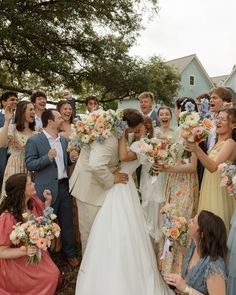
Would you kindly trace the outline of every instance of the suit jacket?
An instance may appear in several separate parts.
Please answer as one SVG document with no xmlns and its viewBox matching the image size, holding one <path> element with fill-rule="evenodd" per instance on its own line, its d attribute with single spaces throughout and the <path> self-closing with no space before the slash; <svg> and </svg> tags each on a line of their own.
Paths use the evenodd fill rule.
<svg viewBox="0 0 236 295">
<path fill-rule="evenodd" d="M 153 110 L 150 116 L 150 117 L 155 123 L 155 127 L 159 127 L 160 125 L 160 123 L 158 119 L 157 120 L 157 115 L 156 111 Z"/>
<path fill-rule="evenodd" d="M 57 197 L 58 191 L 58 171 L 56 161 L 54 160 L 51 161 L 48 156 L 48 153 L 51 148 L 48 139 L 43 132 L 36 136 L 30 137 L 27 142 L 25 149 L 25 159 L 26 165 L 28 170 L 34 172 L 36 190 L 38 197 L 42 200 L 44 200 L 43 193 L 44 189 L 49 189 L 51 191 L 53 200 L 52 199 L 52 204 L 54 203 Z M 61 136 L 60 139 L 63 151 L 65 168 L 67 169 L 68 164 L 72 164 L 69 158 L 69 155 L 66 150 L 67 148 L 67 140 Z"/>
<path fill-rule="evenodd" d="M 7 148 L 0 148 L 0 187 L 1 187 L 4 174 L 5 168 L 6 168 L 7 160 Z M 5 120 L 5 118 L 0 109 L 0 128 L 3 127 Z"/>
<path fill-rule="evenodd" d="M 119 160 L 118 153 L 118 139 L 113 136 L 107 138 L 104 143 L 93 142 L 91 145 L 84 145 L 82 149 L 74 170 L 72 175 L 69 181 L 71 194 L 78 199 L 83 202 L 97 206 L 101 206 L 106 196 L 107 192 L 112 186 L 114 183 L 114 177 L 113 172 L 117 169 Z"/>
</svg>

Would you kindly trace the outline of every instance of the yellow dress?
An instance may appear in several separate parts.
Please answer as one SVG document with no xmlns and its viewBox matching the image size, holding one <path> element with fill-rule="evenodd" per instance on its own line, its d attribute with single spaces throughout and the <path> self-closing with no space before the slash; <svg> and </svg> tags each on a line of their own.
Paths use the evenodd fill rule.
<svg viewBox="0 0 236 295">
<path fill-rule="evenodd" d="M 225 187 L 220 187 L 220 172 L 216 171 L 212 173 L 205 168 L 203 179 L 201 187 L 199 204 L 198 211 L 199 212 L 202 210 L 207 210 L 212 212 L 222 218 L 226 226 L 227 231 L 229 232 L 230 226 L 230 221 L 236 207 L 236 203 L 235 199 L 229 196 Z M 216 144 L 209 152 L 209 158 L 214 159 L 221 149 L 225 141 Z"/>
</svg>

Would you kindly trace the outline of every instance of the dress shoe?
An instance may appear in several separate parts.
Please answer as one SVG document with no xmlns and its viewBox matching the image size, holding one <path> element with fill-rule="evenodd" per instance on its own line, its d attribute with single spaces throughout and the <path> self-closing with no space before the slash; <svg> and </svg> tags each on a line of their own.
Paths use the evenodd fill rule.
<svg viewBox="0 0 236 295">
<path fill-rule="evenodd" d="M 71 267 L 75 267 L 79 265 L 79 262 L 77 258 L 75 257 L 70 257 L 72 258 L 68 258 L 68 262 Z"/>
</svg>

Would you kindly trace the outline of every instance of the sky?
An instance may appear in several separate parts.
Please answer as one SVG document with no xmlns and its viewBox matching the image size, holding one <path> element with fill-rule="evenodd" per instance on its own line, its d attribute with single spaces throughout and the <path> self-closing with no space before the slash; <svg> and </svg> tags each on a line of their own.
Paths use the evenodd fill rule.
<svg viewBox="0 0 236 295">
<path fill-rule="evenodd" d="M 140 32 L 140 36 L 137 40 L 137 42 L 130 51 L 131 55 L 139 56 L 146 59 L 151 56 L 156 55 L 160 56 L 166 61 L 193 54 L 196 54 L 205 69 L 209 75 L 211 77 L 229 74 L 236 63 L 236 0 L 226 0 L 222 1 L 216 0 L 159 0 L 159 5 L 160 9 L 158 15 L 155 15 L 152 19 L 145 23 L 146 29 Z"/>
</svg>

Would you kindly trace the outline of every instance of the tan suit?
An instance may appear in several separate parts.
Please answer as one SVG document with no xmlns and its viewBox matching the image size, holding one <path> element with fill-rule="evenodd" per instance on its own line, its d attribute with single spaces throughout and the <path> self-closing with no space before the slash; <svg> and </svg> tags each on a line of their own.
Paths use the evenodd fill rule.
<svg viewBox="0 0 236 295">
<path fill-rule="evenodd" d="M 82 148 L 79 158 L 69 182 L 71 194 L 76 198 L 78 209 L 79 223 L 82 247 L 82 254 L 84 251 L 86 246 L 89 233 L 93 222 L 96 216 L 98 209 L 102 205 L 108 191 L 114 183 L 114 177 L 113 173 L 118 167 L 119 158 L 118 155 L 118 140 L 113 136 L 111 136 L 102 143 L 93 142 L 91 145 L 87 145 Z"/>
</svg>

